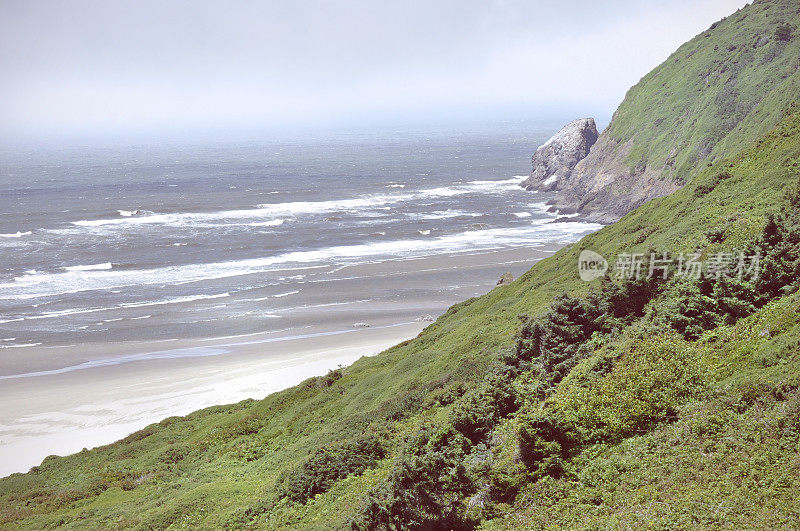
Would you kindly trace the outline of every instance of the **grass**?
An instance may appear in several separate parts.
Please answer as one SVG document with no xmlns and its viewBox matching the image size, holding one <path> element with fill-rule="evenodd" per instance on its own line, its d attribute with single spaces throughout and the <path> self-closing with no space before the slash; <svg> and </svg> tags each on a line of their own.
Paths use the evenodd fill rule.
<svg viewBox="0 0 800 531">
<path fill-rule="evenodd" d="M 634 143 L 626 163 L 632 168 L 643 165 L 663 170 L 662 177 L 682 182 L 696 173 L 696 168 L 732 155 L 763 135 L 782 119 L 782 112 L 799 91 L 800 83 L 800 39 L 781 40 L 775 34 L 782 25 L 797 31 L 800 26 L 800 8 L 794 0 L 757 0 L 746 8 L 722 20 L 683 45 L 658 67 L 646 75 L 630 89 L 614 116 L 608 132 L 621 144 Z"/>
</svg>

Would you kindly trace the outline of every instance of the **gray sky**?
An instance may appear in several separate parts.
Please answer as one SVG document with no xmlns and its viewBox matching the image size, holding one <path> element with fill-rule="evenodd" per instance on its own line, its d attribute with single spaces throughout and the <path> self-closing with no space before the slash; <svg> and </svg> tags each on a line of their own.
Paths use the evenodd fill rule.
<svg viewBox="0 0 800 531">
<path fill-rule="evenodd" d="M 473 0 L 339 1 L 166 1 L 134 0 L 58 1 L 0 0 L 0 111 L 4 136 L 134 131 L 149 132 L 220 128 L 269 129 L 294 125 L 318 126 L 479 117 L 509 118 L 510 114 L 568 116 L 574 113 L 608 118 L 631 84 L 667 57 L 677 46 L 744 4 L 741 0 L 562 1 Z"/>
</svg>

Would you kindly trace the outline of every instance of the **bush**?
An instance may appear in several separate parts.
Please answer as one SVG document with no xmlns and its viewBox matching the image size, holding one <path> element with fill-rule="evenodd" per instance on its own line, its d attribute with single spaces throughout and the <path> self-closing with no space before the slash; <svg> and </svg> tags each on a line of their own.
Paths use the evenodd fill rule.
<svg viewBox="0 0 800 531">
<path fill-rule="evenodd" d="M 695 197 L 701 197 L 709 193 L 714 190 L 719 183 L 731 177 L 731 174 L 727 172 L 721 172 L 710 179 L 708 183 L 699 184 L 695 189 L 694 193 Z M 738 97 L 733 97 L 732 100 L 735 101 L 739 99 Z"/>
<path fill-rule="evenodd" d="M 542 318 L 535 320 L 525 317 L 516 341 L 516 355 L 523 362 L 535 362 L 541 369 L 545 377 L 553 383 L 558 383 L 577 361 L 580 347 L 599 327 L 598 319 L 601 315 L 601 310 L 586 300 L 563 294 L 556 297 L 549 310 Z"/>
<path fill-rule="evenodd" d="M 563 471 L 563 462 L 568 456 L 571 450 L 577 446 L 579 441 L 576 432 L 567 422 L 559 411 L 547 410 L 534 413 L 523 417 L 521 423 L 519 431 L 519 444 L 520 456 L 523 462 L 536 478 L 546 475 L 559 478 Z"/>
<path fill-rule="evenodd" d="M 516 339 L 516 353 L 521 368 L 527 362 L 535 362 L 543 373 L 546 380 L 555 385 L 583 358 L 590 352 L 591 346 L 586 343 L 593 338 L 599 341 L 598 334 L 609 334 L 644 315 L 645 308 L 660 290 L 663 282 L 662 278 L 655 276 L 651 278 L 626 279 L 618 283 L 612 281 L 607 276 L 603 281 L 599 292 L 593 292 L 585 299 L 577 298 L 564 293 L 556 297 L 547 313 L 539 319 L 522 318 L 523 322 Z M 649 270 L 649 263 L 645 261 L 643 271 Z"/>
<path fill-rule="evenodd" d="M 699 282 L 689 279 L 682 279 L 675 282 L 671 288 L 666 292 L 665 301 L 658 309 L 659 313 L 659 321 L 683 335 L 684 338 L 691 340 L 697 339 L 703 332 L 717 326 L 719 319 L 719 310 L 716 300 L 708 293 L 704 293 Z"/>
<path fill-rule="evenodd" d="M 454 428 L 468 439 L 472 444 L 476 444 L 487 436 L 500 420 L 518 409 L 519 405 L 513 385 L 513 377 L 503 372 L 501 367 L 496 369 L 488 375 L 482 384 L 465 396 L 455 405 L 451 415 L 451 422 Z"/>
<path fill-rule="evenodd" d="M 352 474 L 361 474 L 385 456 L 385 451 L 380 440 L 373 435 L 365 435 L 355 440 L 342 444 L 329 445 L 319 449 L 309 458 L 298 467 L 283 477 L 281 495 L 297 503 L 305 503 L 318 494 L 326 492 L 338 480 Z"/>
<path fill-rule="evenodd" d="M 761 237 L 755 246 L 754 251 L 762 254 L 761 267 L 758 277 L 754 283 L 754 288 L 761 297 L 761 304 L 765 303 L 774 298 L 797 291 L 800 280 L 800 212 L 795 208 L 788 208 L 778 215 L 769 215 Z"/>
<path fill-rule="evenodd" d="M 691 398 L 698 396 L 706 389 L 698 355 L 678 336 L 667 334 L 659 337 L 650 337 L 633 341 L 609 374 L 582 385 L 571 385 L 567 381 L 557 389 L 551 400 L 551 407 L 563 415 L 564 422 L 574 427 L 581 440 L 589 442 L 615 442 L 632 435 L 649 431 L 656 423 L 675 417 L 678 406 Z"/>
<path fill-rule="evenodd" d="M 468 476 L 463 462 L 470 441 L 451 427 L 439 429 L 424 426 L 411 439 L 393 466 L 386 481 L 370 492 L 365 498 L 358 513 L 349 523 L 355 529 L 467 529 L 475 526 L 465 515 L 465 506 L 462 502 L 463 498 L 476 491 Z"/>
<path fill-rule="evenodd" d="M 787 24 L 782 24 L 776 28 L 775 33 L 775 38 L 779 41 L 784 42 L 788 42 L 792 37 L 792 27 Z"/>
</svg>

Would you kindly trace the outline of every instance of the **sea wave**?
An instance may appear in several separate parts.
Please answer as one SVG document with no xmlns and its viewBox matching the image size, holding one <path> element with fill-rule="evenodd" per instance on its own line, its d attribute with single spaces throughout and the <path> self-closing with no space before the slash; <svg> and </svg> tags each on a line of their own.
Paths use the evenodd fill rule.
<svg viewBox="0 0 800 531">
<path fill-rule="evenodd" d="M 102 263 L 85 265 L 67 266 L 63 268 L 66 270 L 72 272 L 82 271 L 86 271 L 105 270 L 112 269 L 112 264 L 109 262 Z"/>
<path fill-rule="evenodd" d="M 33 347 L 42 345 L 41 341 L 35 343 L 13 344 L 0 344 L 0 349 L 17 348 Z M 2 378 L 1 376 L 0 379 Z"/>
<path fill-rule="evenodd" d="M 280 225 L 279 219 L 308 215 L 325 214 L 335 212 L 360 211 L 379 208 L 416 200 L 432 200 L 470 194 L 494 194 L 521 190 L 518 185 L 523 178 L 516 177 L 506 180 L 478 180 L 407 192 L 367 194 L 359 197 L 320 201 L 300 201 L 258 204 L 253 208 L 248 208 L 207 212 L 158 213 L 141 210 L 118 210 L 120 217 L 71 221 L 71 225 L 90 229 L 124 227 L 159 224 L 179 225 L 196 224 L 219 224 L 223 225 L 242 224 L 248 225 L 257 222 L 267 224 Z"/>
<path fill-rule="evenodd" d="M 185 284 L 200 281 L 248 275 L 287 267 L 300 268 L 324 264 L 349 263 L 384 258 L 425 256 L 433 254 L 537 244 L 548 242 L 570 242 L 580 235 L 599 229 L 601 225 L 576 222 L 552 222 L 553 216 L 510 228 L 485 228 L 428 238 L 406 239 L 327 247 L 314 250 L 288 252 L 271 256 L 236 260 L 171 266 L 149 269 L 131 270 L 115 269 L 68 271 L 60 273 L 24 275 L 9 282 L 0 284 L 0 298 L 25 299 L 85 291 L 106 290 L 128 286 L 160 284 Z"/>
<path fill-rule="evenodd" d="M 6 233 L 0 234 L 1 239 L 2 238 L 20 238 L 23 236 L 31 235 L 32 231 L 19 232 L 19 231 L 15 233 Z"/>
<path fill-rule="evenodd" d="M 433 220 L 448 219 L 462 217 L 480 217 L 484 215 L 483 213 L 467 212 L 460 210 L 449 209 L 447 210 L 443 210 L 419 213 L 409 213 L 405 214 L 406 218 L 417 220 Z"/>
</svg>

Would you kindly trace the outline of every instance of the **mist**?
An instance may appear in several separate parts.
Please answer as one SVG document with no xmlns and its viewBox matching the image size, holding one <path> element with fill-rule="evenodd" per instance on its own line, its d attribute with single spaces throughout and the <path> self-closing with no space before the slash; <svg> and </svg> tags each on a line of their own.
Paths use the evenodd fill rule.
<svg viewBox="0 0 800 531">
<path fill-rule="evenodd" d="M 665 59 L 677 46 L 744 4 L 737 0 L 602 2 L 576 0 L 559 2 L 501 0 L 479 1 L 336 2 L 303 0 L 294 2 L 128 1 L 5 1 L 0 6 L 0 111 L 4 117 L 0 132 L 6 139 L 102 134 L 189 135 L 197 132 L 276 131 L 295 128 L 356 127 L 377 125 L 594 116 L 605 123 L 632 84 Z"/>
</svg>

